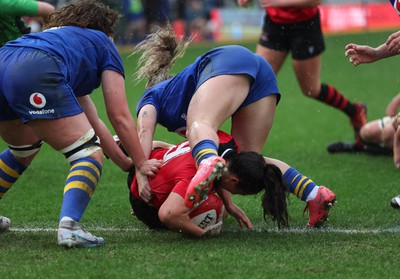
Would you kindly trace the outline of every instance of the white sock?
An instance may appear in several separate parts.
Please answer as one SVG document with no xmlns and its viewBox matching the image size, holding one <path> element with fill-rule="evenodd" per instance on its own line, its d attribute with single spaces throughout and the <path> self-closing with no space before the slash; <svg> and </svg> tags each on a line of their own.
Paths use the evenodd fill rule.
<svg viewBox="0 0 400 279">
<path fill-rule="evenodd" d="M 313 199 L 317 196 L 317 191 L 318 193 L 319 186 L 314 187 L 313 189 L 308 196 L 307 195 L 306 202 L 307 202 Z"/>
<path fill-rule="evenodd" d="M 70 217 L 66 216 L 65 216 L 61 218 L 60 223 L 64 221 L 73 221 L 75 220 Z"/>
</svg>

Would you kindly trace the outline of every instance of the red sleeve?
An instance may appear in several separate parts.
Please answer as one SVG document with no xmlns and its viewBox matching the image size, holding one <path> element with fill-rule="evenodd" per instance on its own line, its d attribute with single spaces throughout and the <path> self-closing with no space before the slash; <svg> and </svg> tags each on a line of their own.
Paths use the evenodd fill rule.
<svg viewBox="0 0 400 279">
<path fill-rule="evenodd" d="M 187 188 L 191 180 L 191 178 L 189 179 L 182 179 L 178 182 L 176 184 L 172 191 L 178 194 L 183 198 L 185 198 L 185 193 L 186 195 Z"/>
</svg>

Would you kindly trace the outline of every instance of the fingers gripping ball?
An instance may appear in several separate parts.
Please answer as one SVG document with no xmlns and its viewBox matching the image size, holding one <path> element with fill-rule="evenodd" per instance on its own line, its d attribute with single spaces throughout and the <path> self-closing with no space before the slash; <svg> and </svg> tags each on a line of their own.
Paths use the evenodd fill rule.
<svg viewBox="0 0 400 279">
<path fill-rule="evenodd" d="M 210 193 L 203 201 L 188 214 L 191 219 L 191 221 L 201 228 L 205 229 L 211 226 L 213 226 L 222 221 L 225 209 L 222 200 L 216 194 Z"/>
<path fill-rule="evenodd" d="M 11 224 L 10 218 L 9 220 L 7 217 L 0 216 L 0 232 L 2 232 L 8 230 Z"/>
</svg>

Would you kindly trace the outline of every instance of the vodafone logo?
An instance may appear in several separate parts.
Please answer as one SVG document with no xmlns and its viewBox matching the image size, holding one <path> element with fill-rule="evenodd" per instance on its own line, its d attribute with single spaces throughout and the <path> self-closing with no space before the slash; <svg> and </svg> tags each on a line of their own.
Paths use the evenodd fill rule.
<svg viewBox="0 0 400 279">
<path fill-rule="evenodd" d="M 31 105 L 37 108 L 43 108 L 46 104 L 46 100 L 45 96 L 40 93 L 34 93 L 30 96 L 29 100 Z"/>
</svg>

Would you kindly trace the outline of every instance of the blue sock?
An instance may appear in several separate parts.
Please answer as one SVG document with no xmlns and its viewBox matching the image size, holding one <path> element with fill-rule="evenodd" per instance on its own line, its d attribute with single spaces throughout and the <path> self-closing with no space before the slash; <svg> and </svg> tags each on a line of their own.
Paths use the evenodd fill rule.
<svg viewBox="0 0 400 279">
<path fill-rule="evenodd" d="M 75 221 L 79 222 L 89 202 L 101 176 L 102 168 L 101 164 L 92 158 L 84 158 L 74 162 L 71 168 L 65 184 L 63 201 L 60 216 L 60 221 L 63 217 L 67 216 L 71 218 Z"/>
<path fill-rule="evenodd" d="M 299 198 L 303 201 L 307 201 L 306 200 L 308 196 L 317 185 L 309 178 L 305 176 L 304 176 L 295 169 L 292 167 L 286 171 L 283 176 L 283 181 L 284 181 L 286 185 L 288 185 L 290 192 L 297 196 Z"/>
<path fill-rule="evenodd" d="M 214 156 L 218 155 L 218 147 L 214 141 L 210 140 L 202 140 L 195 145 L 192 151 L 192 154 L 195 160 L 196 164 L 196 166 L 199 166 L 200 162 L 205 159 Z"/>
<path fill-rule="evenodd" d="M 7 149 L 0 154 L 0 200 L 7 191 L 8 191 L 20 176 L 26 169 L 26 167 L 16 159 L 9 149 Z"/>
</svg>

